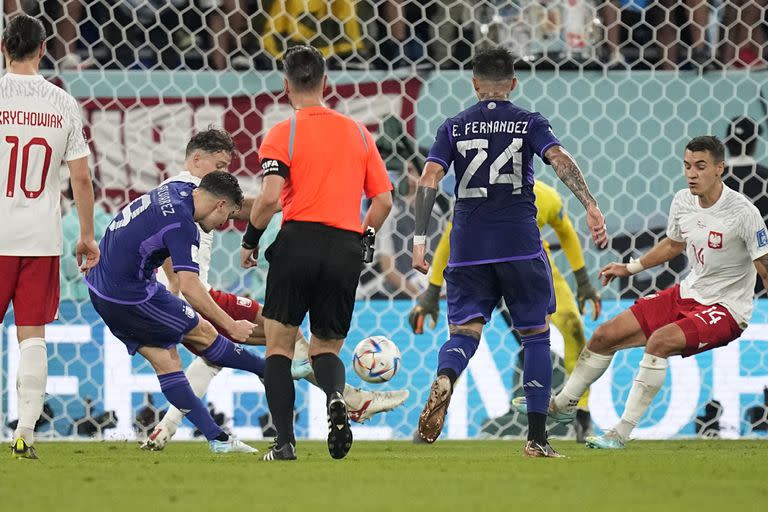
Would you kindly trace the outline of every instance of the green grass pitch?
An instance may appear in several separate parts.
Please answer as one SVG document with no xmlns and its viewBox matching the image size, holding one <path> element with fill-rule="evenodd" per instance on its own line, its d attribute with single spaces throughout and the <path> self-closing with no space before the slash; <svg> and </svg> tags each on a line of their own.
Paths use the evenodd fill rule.
<svg viewBox="0 0 768 512">
<path fill-rule="evenodd" d="M 267 463 L 252 455 L 212 455 L 204 442 L 172 442 L 164 452 L 143 452 L 133 443 L 102 442 L 82 443 L 38 443 L 39 461 L 13 460 L 7 451 L 0 460 L 0 510 L 21 512 L 102 511 L 157 511 L 161 510 L 247 512 L 274 511 L 456 511 L 467 512 L 510 511 L 537 512 L 547 510 L 578 511 L 711 511 L 734 512 L 768 510 L 768 441 L 695 441 L 633 442 L 625 451 L 591 451 L 570 441 L 552 441 L 568 457 L 564 459 L 527 459 L 520 456 L 522 441 L 439 442 L 431 446 L 400 442 L 356 442 L 346 460 L 333 461 L 322 442 L 299 442 L 297 462 Z M 263 452 L 268 443 L 259 441 L 253 444 Z"/>
</svg>

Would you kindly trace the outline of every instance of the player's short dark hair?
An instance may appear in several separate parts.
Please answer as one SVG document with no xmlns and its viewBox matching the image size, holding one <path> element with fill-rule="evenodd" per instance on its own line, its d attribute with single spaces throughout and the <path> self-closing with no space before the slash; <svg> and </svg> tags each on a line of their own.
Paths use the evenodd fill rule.
<svg viewBox="0 0 768 512">
<path fill-rule="evenodd" d="M 477 51 L 472 62 L 473 75 L 475 78 L 495 81 L 510 80 L 515 76 L 514 67 L 514 58 L 510 51 L 502 47 L 492 47 L 483 49 Z"/>
<path fill-rule="evenodd" d="M 716 163 L 723 162 L 725 155 L 725 151 L 723 143 L 715 136 L 707 135 L 693 138 L 688 143 L 684 149 L 694 152 L 706 151 L 710 153 Z"/>
<path fill-rule="evenodd" d="M 305 92 L 314 90 L 322 84 L 322 80 L 325 73 L 325 60 L 321 53 L 316 49 L 307 45 L 298 45 L 290 48 L 285 52 L 282 61 L 283 70 L 292 88 L 298 92 Z"/>
<path fill-rule="evenodd" d="M 202 189 L 217 197 L 229 200 L 239 207 L 242 207 L 244 199 L 243 193 L 236 177 L 228 172 L 224 171 L 214 171 L 203 177 L 198 188 Z"/>
<path fill-rule="evenodd" d="M 3 33 L 2 42 L 10 61 L 24 61 L 35 55 L 46 38 L 46 32 L 42 23 L 37 19 L 27 15 L 22 14 L 16 16 L 10 20 Z"/>
<path fill-rule="evenodd" d="M 232 153 L 235 148 L 234 142 L 232 137 L 226 130 L 209 127 L 206 130 L 199 132 L 192 136 L 187 145 L 185 156 L 188 157 L 195 151 L 200 150 L 209 153 L 225 152 Z"/>
</svg>

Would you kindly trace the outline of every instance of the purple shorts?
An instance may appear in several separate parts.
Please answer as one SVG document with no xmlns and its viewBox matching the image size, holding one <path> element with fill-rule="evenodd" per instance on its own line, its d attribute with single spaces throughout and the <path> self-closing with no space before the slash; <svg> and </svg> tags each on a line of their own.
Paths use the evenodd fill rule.
<svg viewBox="0 0 768 512">
<path fill-rule="evenodd" d="M 141 346 L 150 346 L 168 349 L 181 342 L 183 337 L 199 323 L 198 315 L 189 304 L 169 292 L 164 287 L 160 287 L 157 292 L 148 301 L 135 305 L 125 305 L 103 299 L 90 290 L 90 296 L 94 307 L 114 336 L 125 344 L 130 354 L 134 355 Z"/>
<path fill-rule="evenodd" d="M 556 308 L 555 296 L 550 267 L 546 254 L 543 250 L 538 256 L 530 259 L 473 265 L 448 267 L 444 274 L 447 286 L 448 318 L 449 324 L 462 325 L 474 319 L 481 318 L 488 322 L 494 309 L 503 296 L 516 329 L 531 329 L 544 327 L 546 323 L 546 316 L 555 312 Z"/>
</svg>

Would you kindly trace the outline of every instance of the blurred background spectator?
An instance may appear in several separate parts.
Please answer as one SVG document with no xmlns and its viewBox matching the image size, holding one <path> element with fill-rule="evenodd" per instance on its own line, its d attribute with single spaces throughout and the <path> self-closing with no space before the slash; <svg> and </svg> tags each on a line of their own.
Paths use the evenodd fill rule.
<svg viewBox="0 0 768 512">
<path fill-rule="evenodd" d="M 768 28 L 766 24 L 766 16 L 768 8 L 768 0 L 725 0 L 724 4 L 720 35 L 719 60 L 723 65 L 731 67 L 743 67 L 748 66 L 765 67 L 766 61 Z"/>
</svg>

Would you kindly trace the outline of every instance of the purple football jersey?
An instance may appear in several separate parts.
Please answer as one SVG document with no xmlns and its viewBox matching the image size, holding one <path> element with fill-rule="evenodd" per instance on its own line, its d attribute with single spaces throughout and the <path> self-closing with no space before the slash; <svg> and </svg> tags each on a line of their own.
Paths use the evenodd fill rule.
<svg viewBox="0 0 768 512">
<path fill-rule="evenodd" d="M 532 113 L 507 101 L 481 101 L 446 121 L 440 126 L 427 160 L 441 165 L 447 172 L 452 163 L 456 174 L 455 201 L 449 267 L 537 258 L 542 248 L 540 234 L 536 220 L 535 196 L 533 190 L 534 176 L 533 159 L 535 154 L 547 163 L 544 154 L 551 146 L 560 144 L 546 118 L 538 113 Z"/>
<path fill-rule="evenodd" d="M 196 185 L 183 182 L 169 182 L 130 203 L 112 221 L 100 243 L 101 257 L 99 263 L 88 274 L 86 281 L 90 289 L 97 295 L 106 300 L 123 304 L 140 304 L 151 298 L 161 286 L 156 280 L 155 273 L 167 257 L 172 257 L 174 271 L 189 271 L 199 273 L 197 254 L 199 246 L 199 232 L 194 217 L 193 191 Z"/>
</svg>

